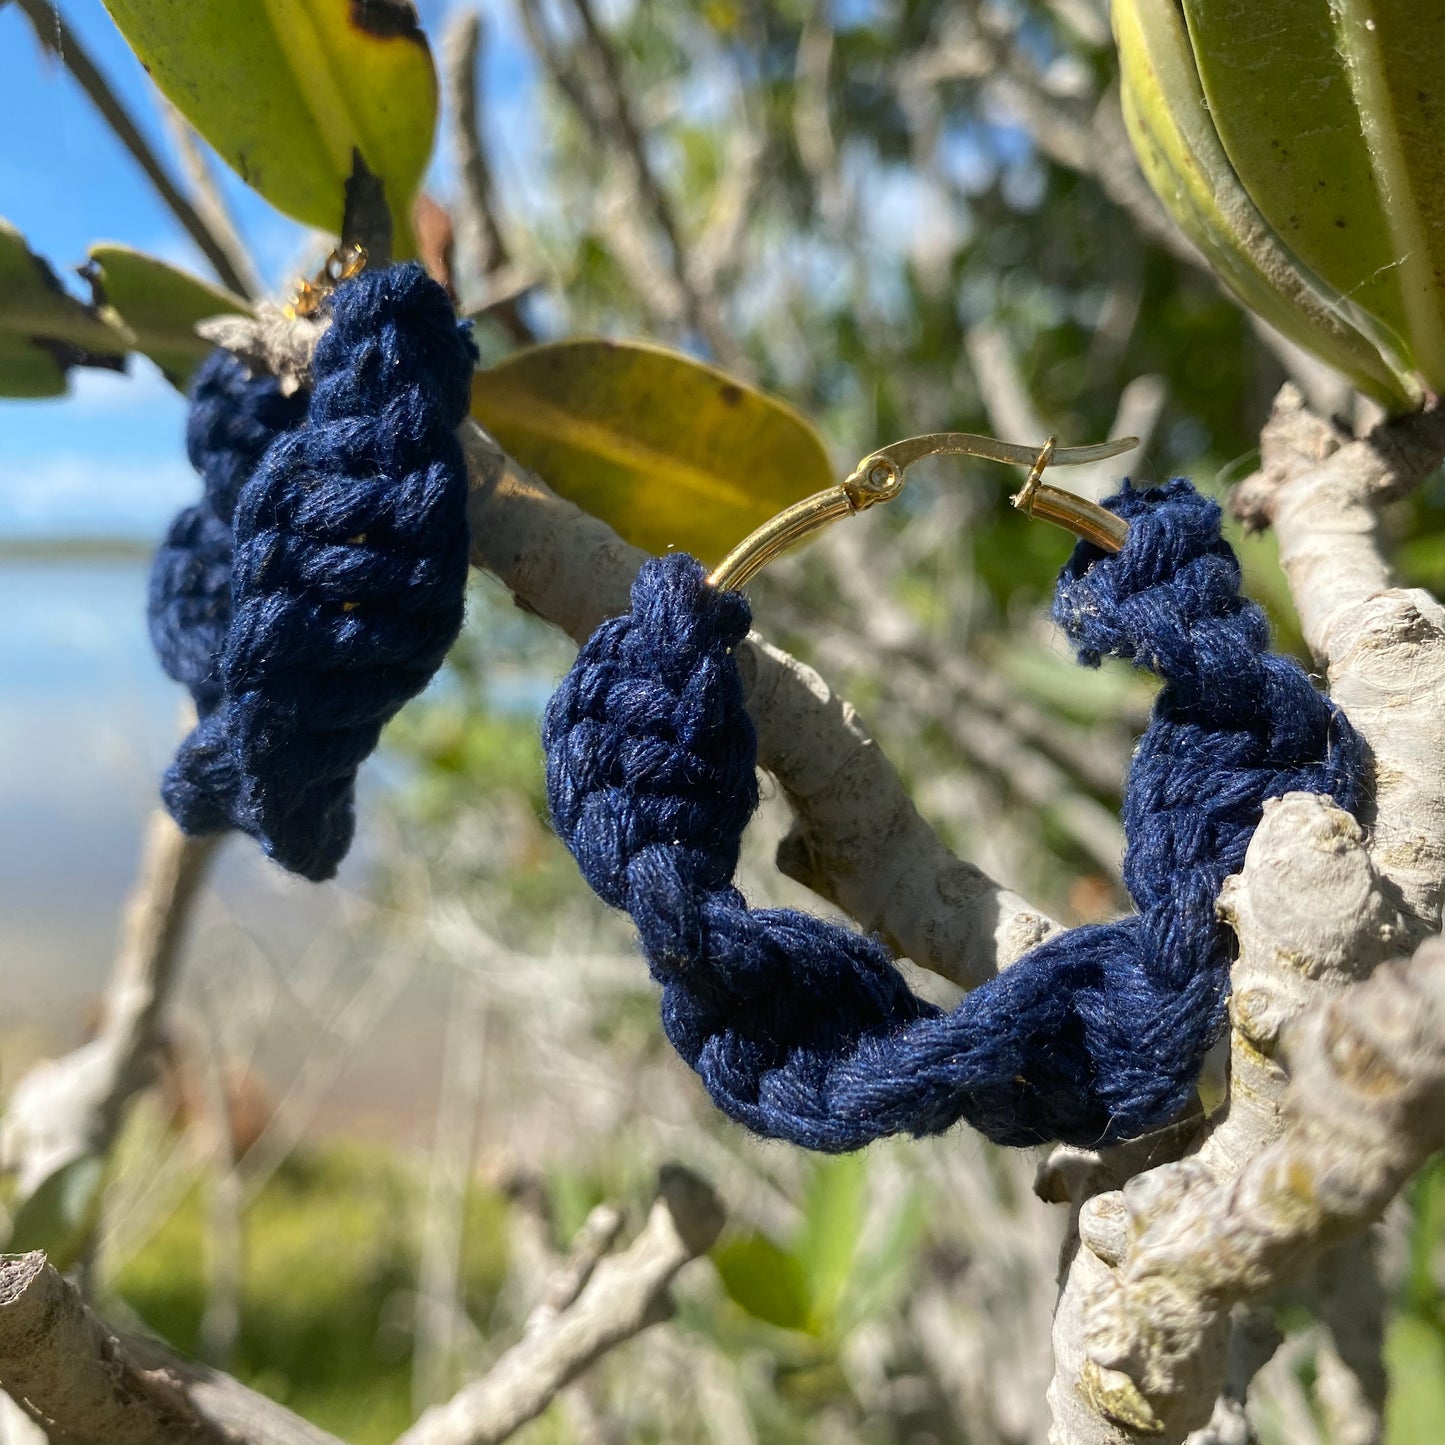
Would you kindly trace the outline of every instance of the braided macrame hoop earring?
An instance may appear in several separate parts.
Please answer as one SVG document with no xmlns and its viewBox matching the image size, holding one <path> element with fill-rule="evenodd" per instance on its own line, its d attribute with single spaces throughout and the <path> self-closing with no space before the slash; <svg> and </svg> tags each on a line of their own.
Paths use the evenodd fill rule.
<svg viewBox="0 0 1445 1445">
<path fill-rule="evenodd" d="M 598 628 L 548 706 L 543 731 L 553 823 L 599 897 L 631 914 L 661 998 L 664 1031 L 725 1113 L 759 1134 L 826 1151 L 849 1151 L 890 1133 L 932 1134 L 965 1120 L 1001 1144 L 1099 1144 L 1138 1136 L 1173 1119 L 1191 1102 L 1200 1065 L 1223 1022 L 1233 938 L 1214 915 L 1220 884 L 1239 868 L 1266 799 L 1291 791 L 1326 793 L 1352 808 L 1363 769 L 1363 748 L 1347 722 L 1293 661 L 1270 653 L 1262 611 L 1239 594 L 1239 563 L 1220 535 L 1220 509 L 1181 479 L 1147 492 L 1128 485 L 1101 508 L 1042 484 L 1044 466 L 1117 454 L 1125 445 L 1056 453 L 950 434 L 908 441 L 867 458 L 843 486 L 801 503 L 742 544 L 709 579 L 695 559 L 679 554 L 646 563 L 636 580 L 630 613 Z M 1154 672 L 1165 682 L 1132 766 L 1124 806 L 1125 882 L 1139 910 L 1133 917 L 1055 935 L 946 1013 L 912 994 L 880 941 L 795 910 L 752 910 L 733 884 L 742 833 L 756 805 L 756 744 L 732 650 L 747 633 L 751 612 L 737 587 L 780 550 L 832 520 L 897 494 L 912 459 L 957 450 L 1034 466 L 1015 505 L 1086 533 L 1060 577 L 1053 611 L 1085 666 L 1115 655 Z"/>
<path fill-rule="evenodd" d="M 301 284 L 291 310 L 299 317 L 327 313 L 330 324 L 315 346 L 310 392 L 287 397 L 270 377 L 251 377 L 242 362 L 221 350 L 202 367 L 193 386 L 188 441 L 206 495 L 175 521 L 153 567 L 150 600 L 151 634 L 168 674 L 190 687 L 200 717 L 162 781 L 162 801 L 185 832 L 198 835 L 239 828 L 287 869 L 318 882 L 334 875 L 353 838 L 356 776 L 387 722 L 438 670 L 462 625 L 468 572 L 467 471 L 455 430 L 467 413 L 477 350 L 444 289 L 415 264 L 366 271 L 363 251 L 336 253 L 316 279 Z"/>
</svg>

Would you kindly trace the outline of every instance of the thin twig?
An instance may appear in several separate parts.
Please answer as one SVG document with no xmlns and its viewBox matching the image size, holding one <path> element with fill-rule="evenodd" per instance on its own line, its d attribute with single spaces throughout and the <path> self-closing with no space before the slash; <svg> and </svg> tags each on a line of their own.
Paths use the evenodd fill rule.
<svg viewBox="0 0 1445 1445">
<path fill-rule="evenodd" d="M 197 1332 L 197 1353 L 209 1363 L 224 1369 L 230 1365 L 240 1333 L 245 1253 L 242 1191 L 237 1170 L 237 1142 L 233 1125 L 229 1069 L 223 1032 L 217 1012 L 208 996 L 202 1010 L 206 1027 L 205 1052 L 202 1068 L 207 1127 L 213 1147 L 206 1242 L 206 1300 Z"/>
<path fill-rule="evenodd" d="M 591 1210 L 571 1245 L 567 1256 L 548 1278 L 541 1301 L 526 1319 L 525 1332 L 529 1334 L 549 1326 L 555 1318 L 573 1304 L 587 1284 L 601 1259 L 613 1248 L 624 1224 L 623 1212 L 615 1205 L 603 1202 Z"/>
<path fill-rule="evenodd" d="M 483 33 L 481 12 L 471 8 L 460 9 L 446 30 L 441 45 L 441 63 L 445 90 L 450 100 L 450 141 L 456 159 L 460 190 L 454 211 L 462 275 L 479 277 L 485 285 L 485 299 L 470 309 L 486 309 L 518 343 L 529 344 L 538 338 L 519 305 L 526 288 L 506 295 L 504 279 L 511 274 L 512 258 L 497 216 L 494 184 L 483 139 L 477 92 L 480 82 Z"/>
<path fill-rule="evenodd" d="M 462 1281 L 462 1263 L 468 1190 L 472 1179 L 486 1054 L 484 1039 L 488 999 L 474 972 L 458 966 L 454 973 L 443 1052 L 434 1148 L 428 1176 L 417 1285 L 412 1372 L 412 1399 L 414 1411 L 443 1401 L 454 1384 L 459 1320 L 465 1316 Z"/>
<path fill-rule="evenodd" d="M 574 52 L 585 68 L 586 77 L 568 61 L 550 30 L 537 0 L 522 0 L 519 9 L 527 34 L 549 75 L 573 109 L 601 155 L 621 159 L 629 178 L 632 204 L 615 217 L 624 231 L 638 209 L 650 218 L 663 243 L 667 267 L 654 280 L 640 274 L 636 278 L 640 296 L 651 302 L 658 279 L 674 293 L 684 322 L 701 336 L 720 363 L 746 375 L 748 368 L 745 357 L 719 316 L 716 298 L 706 292 L 693 271 L 673 202 L 648 159 L 645 139 L 635 117 L 619 59 L 588 0 L 570 0 L 582 32 L 582 43 Z M 619 258 L 631 262 L 633 271 L 640 271 L 638 249 L 623 233 L 617 236 Z"/>
<path fill-rule="evenodd" d="M 465 257 L 480 275 L 489 275 L 509 264 L 510 255 L 496 216 L 494 190 L 489 163 L 482 139 L 477 100 L 482 39 L 482 17 L 478 10 L 465 8 L 458 11 L 443 37 L 442 54 L 446 89 L 451 102 L 451 142 L 456 158 L 461 191 L 456 213 L 459 240 Z"/>
<path fill-rule="evenodd" d="M 590 0 L 570 0 L 579 21 L 589 51 L 595 59 L 603 83 L 598 88 L 605 100 L 604 115 L 612 141 L 629 162 L 637 192 L 665 239 L 677 283 L 685 300 L 689 320 L 720 358 L 736 363 L 737 346 L 717 317 L 714 299 L 702 294 L 688 264 L 688 254 L 670 196 L 653 173 L 642 132 L 634 116 L 626 82 L 616 52 L 597 19 Z"/>
<path fill-rule="evenodd" d="M 1043 441 L 1048 433 L 1029 393 L 1011 338 L 1002 327 L 990 324 L 971 327 L 965 337 L 966 350 L 989 422 L 999 436 L 1024 442 Z"/>
<path fill-rule="evenodd" d="M 211 230 L 171 176 L 109 84 L 51 0 L 15 0 L 31 24 L 39 43 L 61 61 L 93 102 L 120 141 L 143 170 L 168 208 L 195 242 L 225 285 L 243 299 L 256 299 L 256 293 L 247 286 L 243 266 L 239 266 L 222 239 Z"/>
<path fill-rule="evenodd" d="M 670 1315 L 668 1290 L 679 1269 L 711 1247 L 723 1225 L 723 1209 L 709 1187 L 689 1172 L 674 1166 L 664 1170 L 657 1199 L 644 1230 L 623 1254 L 601 1259 L 574 1303 L 505 1353 L 486 1376 L 464 1388 L 445 1405 L 430 1410 L 398 1440 L 397 1445 L 494 1445 L 540 1414 L 562 1389 L 604 1354 Z"/>
<path fill-rule="evenodd" d="M 60 1167 L 87 1154 L 103 1157 L 110 1149 L 132 1097 L 150 1082 L 162 1041 L 162 1017 L 174 987 L 184 934 L 219 838 L 187 838 L 163 810 L 157 809 L 150 818 L 138 878 L 128 903 L 121 944 L 106 993 L 102 1023 L 96 1038 L 68 1056 L 39 1066 L 17 1083 L 0 1126 L 0 1162 L 17 1171 L 22 1198 Z"/>
<path fill-rule="evenodd" d="M 181 111 L 167 99 L 162 97 L 161 111 L 173 139 L 183 167 L 191 186 L 197 213 L 222 247 L 244 283 L 246 290 L 240 294 L 258 298 L 266 288 L 237 229 L 234 218 L 217 181 L 201 137 Z"/>
</svg>

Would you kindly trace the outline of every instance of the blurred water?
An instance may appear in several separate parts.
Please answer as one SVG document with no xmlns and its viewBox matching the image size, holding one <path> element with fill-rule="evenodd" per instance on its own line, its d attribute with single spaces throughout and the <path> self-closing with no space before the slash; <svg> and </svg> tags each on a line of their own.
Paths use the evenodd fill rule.
<svg viewBox="0 0 1445 1445">
<path fill-rule="evenodd" d="M 86 1002 L 102 987 L 114 947 L 120 910 L 131 883 L 145 817 L 156 801 L 156 784 L 179 734 L 183 693 L 162 674 L 149 646 L 144 615 L 146 560 L 32 560 L 0 558 L 0 1010 L 0 1032 L 24 1031 L 57 1045 L 72 1039 Z M 259 934 L 283 955 L 302 946 L 335 906 L 330 890 L 299 885 L 259 859 L 255 849 L 227 848 L 217 871 L 216 889 L 229 910 L 252 919 Z"/>
</svg>

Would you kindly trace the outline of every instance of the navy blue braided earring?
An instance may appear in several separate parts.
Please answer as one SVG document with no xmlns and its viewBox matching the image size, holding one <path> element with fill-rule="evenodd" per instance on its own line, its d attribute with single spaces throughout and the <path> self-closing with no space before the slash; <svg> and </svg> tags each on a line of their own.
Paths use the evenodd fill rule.
<svg viewBox="0 0 1445 1445">
<path fill-rule="evenodd" d="M 197 370 L 188 393 L 187 449 L 191 463 L 203 481 L 202 499 L 178 513 L 152 563 L 147 614 L 151 638 L 165 673 L 188 688 L 201 718 L 211 715 L 221 703 L 219 657 L 231 616 L 232 525 L 239 491 L 272 441 L 304 420 L 309 396 L 304 390 L 287 396 L 272 376 L 253 376 L 233 354 L 219 348 Z"/>
<path fill-rule="evenodd" d="M 205 480 L 205 499 L 178 517 L 154 565 L 150 611 L 152 634 L 167 671 L 192 689 L 200 719 L 162 781 L 162 800 L 185 832 L 200 834 L 236 827 L 254 836 L 270 857 L 313 881 L 333 877 L 353 838 L 356 770 L 376 745 L 382 726 L 433 677 L 461 627 L 468 567 L 467 472 L 455 430 L 467 413 L 476 352 L 466 325 L 459 323 L 446 292 L 415 264 L 345 276 L 327 299 L 307 282 L 308 304 L 329 313 L 330 324 L 315 346 L 311 395 L 285 399 L 271 380 L 251 377 L 223 352 L 205 363 L 192 394 L 190 453 Z"/>
<path fill-rule="evenodd" d="M 553 823 L 599 897 L 633 916 L 652 975 L 661 986 L 665 1033 L 723 1111 L 758 1134 L 825 1151 L 850 1151 L 891 1133 L 936 1134 L 963 1120 L 1003 1145 L 1059 1141 L 1092 1147 L 1141 1135 L 1174 1119 L 1190 1104 L 1203 1057 L 1223 1025 L 1233 935 L 1214 917 L 1221 882 L 1239 867 L 1266 800 L 1294 790 L 1324 794 L 1353 809 L 1364 768 L 1363 746 L 1347 721 L 1292 660 L 1270 653 L 1264 614 L 1240 594 L 1239 562 L 1220 534 L 1220 509 L 1181 479 L 1150 491 L 1125 487 L 1101 509 L 1038 482 L 1048 461 L 1087 460 L 1123 447 L 1040 454 L 1018 504 L 1084 535 L 1059 579 L 1053 612 L 1085 666 L 1115 655 L 1157 674 L 1164 684 L 1131 768 L 1124 805 L 1125 881 L 1139 911 L 1130 918 L 1056 934 L 946 1012 L 913 995 L 880 941 L 792 909 L 752 910 L 733 883 L 742 833 L 756 805 L 756 742 L 732 651 L 749 630 L 750 608 L 736 586 L 776 549 L 828 518 L 897 493 L 906 462 L 933 451 L 962 450 L 1027 463 L 1027 449 L 934 436 L 874 455 L 839 490 L 802 504 L 735 552 L 710 580 L 695 559 L 679 554 L 648 562 L 636 577 L 630 613 L 599 626 L 549 704 L 543 731 Z"/>
</svg>

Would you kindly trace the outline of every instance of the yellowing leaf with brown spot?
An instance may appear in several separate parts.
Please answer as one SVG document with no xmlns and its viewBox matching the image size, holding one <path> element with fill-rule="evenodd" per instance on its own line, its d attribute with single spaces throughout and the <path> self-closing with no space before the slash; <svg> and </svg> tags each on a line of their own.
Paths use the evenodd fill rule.
<svg viewBox="0 0 1445 1445">
<path fill-rule="evenodd" d="M 606 522 L 630 542 L 656 554 L 678 548 L 714 565 L 744 536 L 791 503 L 837 482 L 818 433 L 791 408 L 701 362 L 653 345 L 589 340 L 558 343 L 521 351 L 473 379 L 472 415 L 507 451 L 564 496 Z"/>
<path fill-rule="evenodd" d="M 437 113 L 437 83 L 430 51 L 410 0 L 104 0 L 108 11 L 159 87 L 248 184 L 284 213 L 338 236 L 342 228 L 346 181 L 352 175 L 354 151 L 383 183 L 393 223 L 393 251 L 398 260 L 415 254 L 409 218 L 411 203 L 431 153 Z"/>
</svg>

